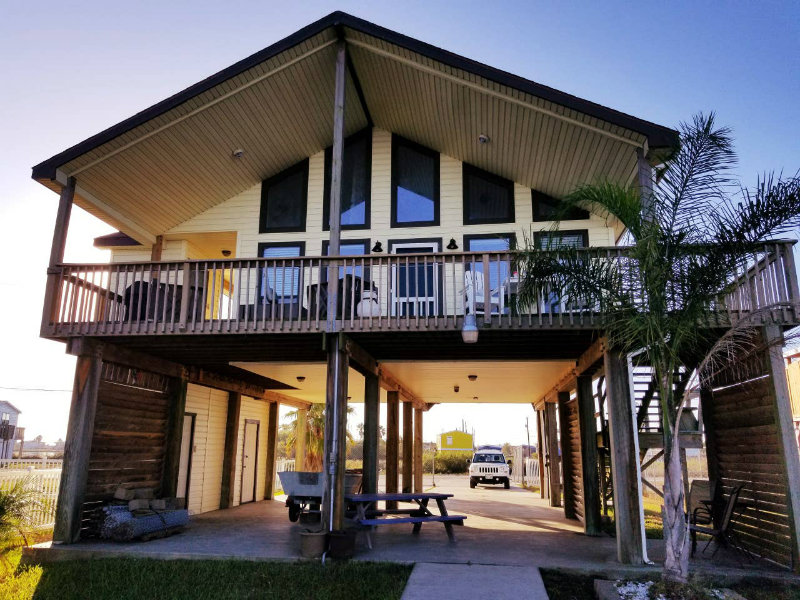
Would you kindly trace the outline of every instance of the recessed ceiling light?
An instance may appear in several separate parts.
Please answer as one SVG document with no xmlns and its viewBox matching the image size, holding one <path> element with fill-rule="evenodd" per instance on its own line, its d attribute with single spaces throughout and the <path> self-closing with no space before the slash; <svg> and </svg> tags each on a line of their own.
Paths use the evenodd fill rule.
<svg viewBox="0 0 800 600">
<path fill-rule="evenodd" d="M 481 144 L 486 144 L 490 141 L 490 137 L 488 135 L 481 133 L 478 137 L 478 142 Z"/>
<path fill-rule="evenodd" d="M 468 377 L 469 381 L 476 381 L 476 380 L 478 376 L 474 374 L 469 374 Z"/>
<path fill-rule="evenodd" d="M 241 159 L 244 154 L 244 150 L 241 148 L 237 148 L 232 151 L 232 155 L 234 158 Z"/>
<path fill-rule="evenodd" d="M 478 400 L 478 396 L 474 396 L 473 399 L 473 401 L 477 401 Z"/>
<path fill-rule="evenodd" d="M 305 381 L 305 376 L 297 376 L 296 378 L 299 383 L 301 383 Z"/>
</svg>

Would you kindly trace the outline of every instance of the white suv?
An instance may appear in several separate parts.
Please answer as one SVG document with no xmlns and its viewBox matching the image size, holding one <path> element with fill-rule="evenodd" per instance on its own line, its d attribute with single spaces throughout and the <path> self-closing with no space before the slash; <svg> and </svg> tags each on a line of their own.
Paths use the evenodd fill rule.
<svg viewBox="0 0 800 600">
<path fill-rule="evenodd" d="M 478 483 L 489 484 L 503 484 L 506 490 L 510 488 L 510 460 L 507 462 L 500 446 L 481 446 L 475 451 L 471 460 L 467 459 L 469 464 L 470 488 L 475 488 Z"/>
</svg>

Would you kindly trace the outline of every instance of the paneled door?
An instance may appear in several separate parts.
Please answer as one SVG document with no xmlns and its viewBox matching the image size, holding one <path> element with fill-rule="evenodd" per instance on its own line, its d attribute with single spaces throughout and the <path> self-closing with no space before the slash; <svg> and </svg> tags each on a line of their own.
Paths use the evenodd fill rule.
<svg viewBox="0 0 800 600">
<path fill-rule="evenodd" d="M 410 257 L 405 260 L 401 260 L 392 268 L 391 291 L 391 316 L 403 316 L 424 317 L 442 314 L 441 297 L 441 265 L 430 257 Z M 414 241 L 390 241 L 390 253 L 401 255 L 440 252 L 441 241 Z"/>
<path fill-rule="evenodd" d="M 243 450 L 242 464 L 241 491 L 241 504 L 251 502 L 255 499 L 255 495 L 257 460 L 258 438 L 259 434 L 259 421 L 255 420 L 246 420 L 245 424 Z"/>
</svg>

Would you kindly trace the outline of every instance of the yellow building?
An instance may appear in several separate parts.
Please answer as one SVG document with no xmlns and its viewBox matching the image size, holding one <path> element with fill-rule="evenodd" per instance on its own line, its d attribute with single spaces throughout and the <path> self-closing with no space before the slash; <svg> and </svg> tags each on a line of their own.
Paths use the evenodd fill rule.
<svg viewBox="0 0 800 600">
<path fill-rule="evenodd" d="M 473 435 L 464 431 L 456 430 L 441 433 L 439 437 L 439 449 L 443 451 L 473 451 Z"/>
</svg>

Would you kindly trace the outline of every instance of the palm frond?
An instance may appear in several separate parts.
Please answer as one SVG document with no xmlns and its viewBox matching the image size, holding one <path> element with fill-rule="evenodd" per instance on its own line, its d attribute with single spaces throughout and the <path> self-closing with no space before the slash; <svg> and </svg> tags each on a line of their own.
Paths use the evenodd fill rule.
<svg viewBox="0 0 800 600">
<path fill-rule="evenodd" d="M 621 186 L 611 182 L 582 185 L 562 199 L 563 209 L 561 214 L 565 214 L 573 207 L 584 208 L 604 218 L 616 218 L 637 238 L 641 236 L 642 214 L 642 199 L 638 189 L 630 187 Z M 557 213 L 555 220 L 560 220 Z"/>
</svg>

